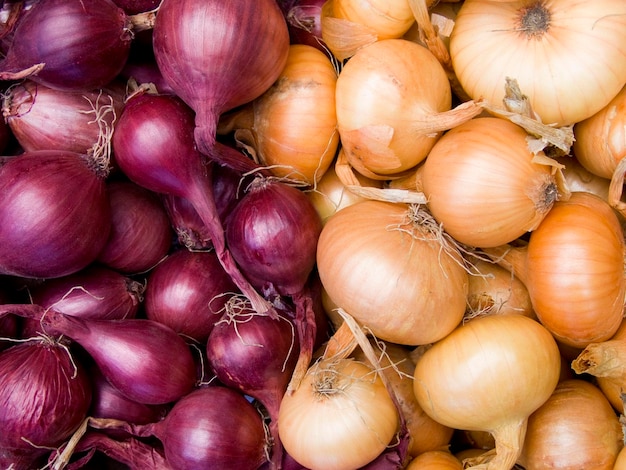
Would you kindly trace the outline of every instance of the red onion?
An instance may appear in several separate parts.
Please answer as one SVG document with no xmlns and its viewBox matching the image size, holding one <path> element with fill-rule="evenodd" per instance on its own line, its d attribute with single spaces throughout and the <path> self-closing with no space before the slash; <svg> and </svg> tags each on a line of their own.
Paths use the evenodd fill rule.
<svg viewBox="0 0 626 470">
<path fill-rule="evenodd" d="M 70 152 L 44 150 L 25 153 L 13 158 L 0 167 L 0 273 L 29 278 L 49 278 L 65 276 L 81 270 L 94 261 L 106 242 L 111 224 L 110 208 L 105 185 L 106 172 L 96 167 L 98 162 L 93 158 Z"/>
<path fill-rule="evenodd" d="M 220 321 L 216 323 L 207 341 L 207 357 L 210 365 L 219 380 L 225 385 L 239 390 L 245 394 L 258 400 L 265 408 L 270 419 L 269 428 L 273 440 L 272 459 L 276 468 L 280 468 L 282 457 L 282 450 L 277 426 L 278 414 L 282 398 L 286 391 L 295 367 L 299 353 L 298 337 L 293 323 L 287 316 L 280 316 L 276 319 L 257 313 L 233 297 L 231 303 L 227 304 L 226 312 Z"/>
<path fill-rule="evenodd" d="M 107 241 L 97 258 L 100 263 L 123 273 L 134 274 L 148 271 L 166 256 L 170 249 L 173 238 L 173 234 L 169 218 L 162 202 L 158 195 L 132 182 L 122 181 L 108 181 L 107 188 L 112 214 L 111 232 Z"/>
<path fill-rule="evenodd" d="M 0 469 L 30 470 L 37 467 L 36 462 L 52 448 L 57 447 L 72 435 L 86 417 L 91 398 L 90 381 L 82 365 L 71 358 L 68 349 L 48 339 L 40 339 L 17 344 L 0 353 L 0 430 Z"/>
<path fill-rule="evenodd" d="M 191 203 L 206 226 L 216 253 L 222 265 L 242 293 L 253 303 L 256 311 L 263 312 L 270 310 L 271 306 L 260 294 L 255 291 L 239 270 L 225 245 L 224 232 L 217 208 L 213 190 L 213 176 L 214 164 L 205 164 L 203 157 L 196 148 L 193 140 L 194 112 L 183 102 L 173 95 L 153 95 L 146 93 L 136 95 L 129 99 L 115 129 L 112 142 L 115 155 L 120 168 L 132 181 L 154 192 L 172 195 L 187 199 Z"/>
<path fill-rule="evenodd" d="M 129 17 L 110 0 L 40 0 L 27 11 L 22 14 L 13 34 L 13 40 L 4 59 L 0 64 L 0 80 L 12 80 L 27 77 L 53 88 L 69 90 L 90 90 L 105 86 L 115 78 L 122 69 L 127 59 L 132 39 L 132 24 Z"/>
<path fill-rule="evenodd" d="M 230 296 L 225 294 L 236 292 L 236 287 L 219 262 L 214 252 L 194 252 L 181 248 L 170 255 L 150 273 L 145 293 L 144 311 L 147 318 L 165 324 L 183 336 L 189 337 L 200 343 L 205 343 L 214 325 L 220 318 L 224 305 Z"/>
<path fill-rule="evenodd" d="M 114 3 L 124 10 L 127 14 L 131 15 L 135 14 L 149 11 L 154 9 L 158 7 L 160 3 L 160 0 L 113 0 Z"/>
<path fill-rule="evenodd" d="M 226 160 L 215 150 L 217 123 L 222 113 L 253 100 L 265 92 L 279 76 L 286 62 L 289 48 L 289 35 L 285 20 L 275 0 L 240 0 L 236 2 L 227 2 L 220 0 L 163 0 L 154 25 L 153 38 L 155 58 L 163 76 L 179 97 L 196 112 L 195 138 L 200 152 L 221 162 Z"/>
<path fill-rule="evenodd" d="M 279 2 L 280 5 L 287 22 L 290 35 L 290 42 L 293 44 L 305 44 L 315 47 L 325 53 L 330 55 L 329 51 L 326 47 L 322 37 L 321 16 L 322 7 L 326 0 L 284 0 Z"/>
<path fill-rule="evenodd" d="M 73 340 L 84 348 L 110 383 L 129 399 L 141 403 L 151 405 L 166 404 L 177 400 L 192 390 L 196 380 L 196 366 L 190 350 L 186 342 L 170 328 L 160 323 L 145 319 L 101 320 L 88 319 L 61 314 L 51 309 L 41 315 L 41 324 L 44 329 L 49 327 Z"/>
<path fill-rule="evenodd" d="M 91 151 L 101 152 L 106 151 L 115 118 L 121 113 L 125 90 L 120 86 L 111 86 L 105 89 L 86 91 L 68 91 L 54 89 L 30 80 L 24 80 L 10 86 L 3 96 L 2 113 L 13 134 L 23 149 L 27 151 L 40 150 L 64 150 L 85 154 Z"/>
<path fill-rule="evenodd" d="M 30 293 L 33 303 L 45 309 L 52 308 L 64 314 L 94 319 L 114 319 L 135 318 L 143 298 L 145 286 L 139 282 L 105 266 L 92 265 L 76 273 L 59 278 L 49 279 L 31 289 Z M 42 331 L 38 320 L 25 318 L 22 322 L 22 337 L 34 336 Z M 48 334 L 54 333 L 47 329 Z"/>
<path fill-rule="evenodd" d="M 197 389 L 177 401 L 164 419 L 158 422 L 145 425 L 126 425 L 122 422 L 92 421 L 92 427 L 110 428 L 114 426 L 126 430 L 139 437 L 156 437 L 161 441 L 167 462 L 174 469 L 210 469 L 253 470 L 259 468 L 265 460 L 266 436 L 261 415 L 255 408 L 239 391 L 223 386 L 210 386 Z"/>
</svg>

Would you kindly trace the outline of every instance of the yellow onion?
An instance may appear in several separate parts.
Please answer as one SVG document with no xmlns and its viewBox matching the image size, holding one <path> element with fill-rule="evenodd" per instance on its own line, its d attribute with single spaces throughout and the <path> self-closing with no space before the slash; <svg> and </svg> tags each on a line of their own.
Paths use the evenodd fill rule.
<svg viewBox="0 0 626 470">
<path fill-rule="evenodd" d="M 528 98 L 533 109 L 544 123 L 562 126 L 571 125 L 595 114 L 614 98 L 626 82 L 626 3 L 622 0 L 598 0 L 591 2 L 584 0 L 465 0 L 457 15 L 450 40 L 450 53 L 454 69 L 461 85 L 472 98 L 481 97 L 495 105 L 500 105 L 505 93 L 505 82 L 507 78 L 515 79 Z"/>
<path fill-rule="evenodd" d="M 474 118 L 456 127 L 445 134 L 434 146 L 427 157 L 421 170 L 421 184 L 430 210 L 435 218 L 443 224 L 444 230 L 461 243 L 476 247 L 489 247 L 511 242 L 527 232 L 535 229 L 548 212 L 559 195 L 559 187 L 551 166 L 536 162 L 535 156 L 528 147 L 526 131 L 509 120 L 492 117 Z"/>
<path fill-rule="evenodd" d="M 256 100 L 221 117 L 218 132 L 223 135 L 234 131 L 234 138 L 253 155 L 261 165 L 269 167 L 273 174 L 312 185 L 321 178 L 333 161 L 338 147 L 339 137 L 336 127 L 335 92 L 337 73 L 327 55 L 310 45 L 294 44 L 290 46 L 284 69 L 274 84 Z"/>
<path fill-rule="evenodd" d="M 481 431 L 488 431 L 494 436 L 495 448 L 479 458 L 483 463 L 475 468 L 494 470 L 511 469 L 521 453 L 528 417 L 550 397 L 558 381 L 560 372 L 560 354 L 554 338 L 539 322 L 521 315 L 488 315 L 470 320 L 436 343 L 418 359 L 414 375 L 414 390 L 418 401 L 426 413 L 442 424 L 457 429 Z"/>
<path fill-rule="evenodd" d="M 281 402 L 278 420 L 279 434 L 283 445 L 288 454 L 304 467 L 313 470 L 352 470 L 364 466 L 376 458 L 391 442 L 397 430 L 399 422 L 395 406 L 377 371 L 365 363 L 349 359 L 336 359 L 331 357 L 322 359 L 311 366 L 297 390 L 284 396 Z"/>
<path fill-rule="evenodd" d="M 626 447 L 622 447 L 618 455 L 613 468 L 615 470 L 626 470 Z"/>
<path fill-rule="evenodd" d="M 610 178 L 601 177 L 591 172 L 581 164 L 576 156 L 571 155 L 555 158 L 558 164 L 563 165 L 562 172 L 566 185 L 571 192 L 576 192 L 580 191 L 592 193 L 609 202 L 609 196 Z"/>
<path fill-rule="evenodd" d="M 597 387 L 585 380 L 576 379 L 560 382 L 549 399 L 529 417 L 524 446 L 519 461 L 526 470 L 547 470 L 551 469 L 568 470 L 582 469 L 613 470 L 618 453 L 623 446 L 623 434 L 619 420 L 607 399 Z"/>
<path fill-rule="evenodd" d="M 461 461 L 448 451 L 438 450 L 434 450 L 423 453 L 411 460 L 405 470 L 462 470 L 463 468 Z"/>
<path fill-rule="evenodd" d="M 583 348 L 590 343 L 607 340 L 615 333 L 622 321 L 626 288 L 626 279 L 624 275 L 624 235 L 618 218 L 607 202 L 591 193 L 574 191 L 568 201 L 558 201 L 546 216 L 537 229 L 532 232 L 526 245 L 498 247 L 484 251 L 514 272 L 527 287 L 537 317 L 559 342 L 575 348 Z"/>
<path fill-rule="evenodd" d="M 475 102 L 466 102 L 451 110 L 451 88 L 445 71 L 437 59 L 426 47 L 405 39 L 389 39 L 379 41 L 361 49 L 345 64 L 337 80 L 336 97 L 338 126 L 342 145 L 348 160 L 355 170 L 371 178 L 387 179 L 410 169 L 422 161 L 443 132 L 480 113 L 483 109 Z"/>
<path fill-rule="evenodd" d="M 411 345 L 428 344 L 444 337 L 458 325 L 464 315 L 467 290 L 467 273 L 457 247 L 446 243 L 436 224 L 424 223 L 420 218 L 422 214 L 416 207 L 405 204 L 366 200 L 342 209 L 328 220 L 318 239 L 317 268 L 323 287 L 334 305 L 343 309 L 380 339 L 398 344 Z"/>
</svg>

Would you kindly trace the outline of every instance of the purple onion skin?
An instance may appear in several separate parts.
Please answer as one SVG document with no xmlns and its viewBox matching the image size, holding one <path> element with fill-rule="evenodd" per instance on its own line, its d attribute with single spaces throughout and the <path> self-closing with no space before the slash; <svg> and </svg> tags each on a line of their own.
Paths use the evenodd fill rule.
<svg viewBox="0 0 626 470">
<path fill-rule="evenodd" d="M 116 180 L 107 182 L 107 193 L 109 197 L 111 212 L 111 230 L 107 242 L 97 257 L 97 261 L 104 265 L 123 273 L 130 274 L 142 273 L 151 269 L 167 255 L 172 244 L 173 234 L 169 218 L 160 197 L 156 194 L 132 182 L 123 180 Z"/>
<path fill-rule="evenodd" d="M 89 378 L 80 362 L 72 361 L 67 350 L 53 342 L 37 340 L 18 344 L 0 353 L 0 430 L 0 467 L 33 469 L 33 463 L 52 448 L 58 446 L 72 435 L 87 416 L 92 391 Z M 28 455 L 32 458 L 30 467 L 26 461 Z M 17 467 L 10 467 L 14 462 Z"/>
<path fill-rule="evenodd" d="M 76 342 L 85 349 L 111 384 L 130 400 L 149 405 L 160 405 L 174 402 L 191 391 L 196 383 L 196 366 L 190 350 L 186 342 L 170 328 L 160 323 L 145 319 L 103 320 L 89 320 L 49 311 L 43 317 L 42 322 L 45 327 L 50 326 Z"/>
<path fill-rule="evenodd" d="M 124 10 L 127 14 L 131 15 L 149 11 L 154 9 L 159 6 L 160 0 L 113 0 L 115 4 Z"/>
<path fill-rule="evenodd" d="M 180 470 L 222 469 L 237 470 L 254 470 L 260 467 L 266 459 L 265 454 L 266 437 L 261 416 L 251 403 L 239 392 L 224 386 L 210 386 L 197 389 L 179 400 L 165 418 L 152 426 L 151 431 L 163 444 L 166 459 L 173 469 Z"/>
<path fill-rule="evenodd" d="M 219 116 L 226 111 L 253 100 L 266 91 L 279 76 L 286 62 L 289 48 L 289 34 L 285 20 L 275 0 L 249 0 L 234 2 L 227 2 L 220 0 L 162 0 L 153 31 L 153 42 L 155 57 L 162 75 L 179 97 L 189 105 L 196 113 L 195 139 L 202 154 L 209 155 L 213 153 Z"/>
<path fill-rule="evenodd" d="M 18 72 L 38 64 L 46 64 L 39 72 L 29 77 L 38 82 L 53 88 L 65 90 L 91 90 L 107 85 L 120 73 L 128 57 L 132 38 L 130 21 L 124 11 L 109 0 L 41 0 L 21 17 L 13 34 L 14 39 L 8 50 L 6 58 L 0 65 L 1 72 Z M 0 75 L 4 79 L 10 79 L 14 77 Z"/>
<path fill-rule="evenodd" d="M 326 0 L 292 0 L 290 1 L 282 2 L 281 6 L 287 22 L 290 36 L 290 42 L 293 44 L 302 44 L 309 45 L 318 49 L 326 54 L 331 55 L 326 47 L 322 37 L 321 18 L 321 13 L 322 7 Z"/>
<path fill-rule="evenodd" d="M 53 278 L 68 275 L 81 270 L 94 261 L 106 243 L 111 225 L 110 207 L 106 192 L 105 181 L 91 168 L 87 158 L 75 153 L 60 151 L 38 151 L 24 153 L 10 160 L 0 167 L 0 265 L 0 273 L 29 278 Z"/>
<path fill-rule="evenodd" d="M 76 273 L 59 278 L 49 279 L 30 289 L 32 302 L 46 309 L 52 308 L 61 313 L 85 318 L 111 320 L 115 319 L 134 318 L 137 314 L 143 300 L 144 285 L 109 267 L 94 264 Z M 38 320 L 24 318 L 22 322 L 22 338 L 37 335 L 41 328 Z M 54 334 L 49 328 L 46 333 Z"/>
<path fill-rule="evenodd" d="M 214 252 L 193 252 L 182 248 L 171 254 L 150 272 L 146 286 L 144 306 L 144 312 L 147 318 L 167 325 L 175 331 L 200 343 L 205 343 L 215 324 L 221 317 L 221 311 L 229 296 L 223 294 L 236 292 L 237 288 L 222 267 Z"/>
<path fill-rule="evenodd" d="M 320 218 L 310 201 L 303 192 L 292 186 L 273 180 L 258 179 L 232 211 L 226 222 L 226 240 L 233 257 L 253 286 L 262 291 L 274 290 L 281 295 L 292 295 L 302 291 L 315 265 L 317 242 L 322 226 Z"/>
</svg>

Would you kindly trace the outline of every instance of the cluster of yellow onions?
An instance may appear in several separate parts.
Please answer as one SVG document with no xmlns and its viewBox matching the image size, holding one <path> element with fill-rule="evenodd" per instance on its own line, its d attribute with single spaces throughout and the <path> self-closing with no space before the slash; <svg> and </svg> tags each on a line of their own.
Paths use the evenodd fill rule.
<svg viewBox="0 0 626 470">
<path fill-rule="evenodd" d="M 324 223 L 318 242 L 315 274 L 321 282 L 321 301 L 334 333 L 325 346 L 340 344 L 347 317 L 368 335 L 377 360 L 354 344 L 334 356 L 317 352 L 302 385 L 285 397 L 278 422 L 287 453 L 308 469 L 353 470 L 391 453 L 400 468 L 416 469 L 613 468 L 626 459 L 620 422 L 626 379 L 626 265 L 624 179 L 626 172 L 626 2 L 622 0 L 447 0 L 326 0 L 321 11 L 322 33 L 327 53 L 294 44 L 285 71 L 267 94 L 222 118 L 220 128 L 278 176 L 299 180 Z"/>
</svg>

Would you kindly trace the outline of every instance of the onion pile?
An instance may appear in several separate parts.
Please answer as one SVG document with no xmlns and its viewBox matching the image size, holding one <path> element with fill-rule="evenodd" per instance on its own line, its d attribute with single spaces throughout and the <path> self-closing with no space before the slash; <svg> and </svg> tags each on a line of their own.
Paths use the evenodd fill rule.
<svg viewBox="0 0 626 470">
<path fill-rule="evenodd" d="M 626 199 L 623 195 L 626 171 L 626 3 L 618 0 L 456 0 L 237 0 L 28 0 L 0 5 L 0 331 L 0 467 L 15 470 L 119 467 L 131 470 L 243 469 L 248 470 L 333 470 L 619 468 L 625 459 L 623 421 L 626 380 Z"/>
</svg>

